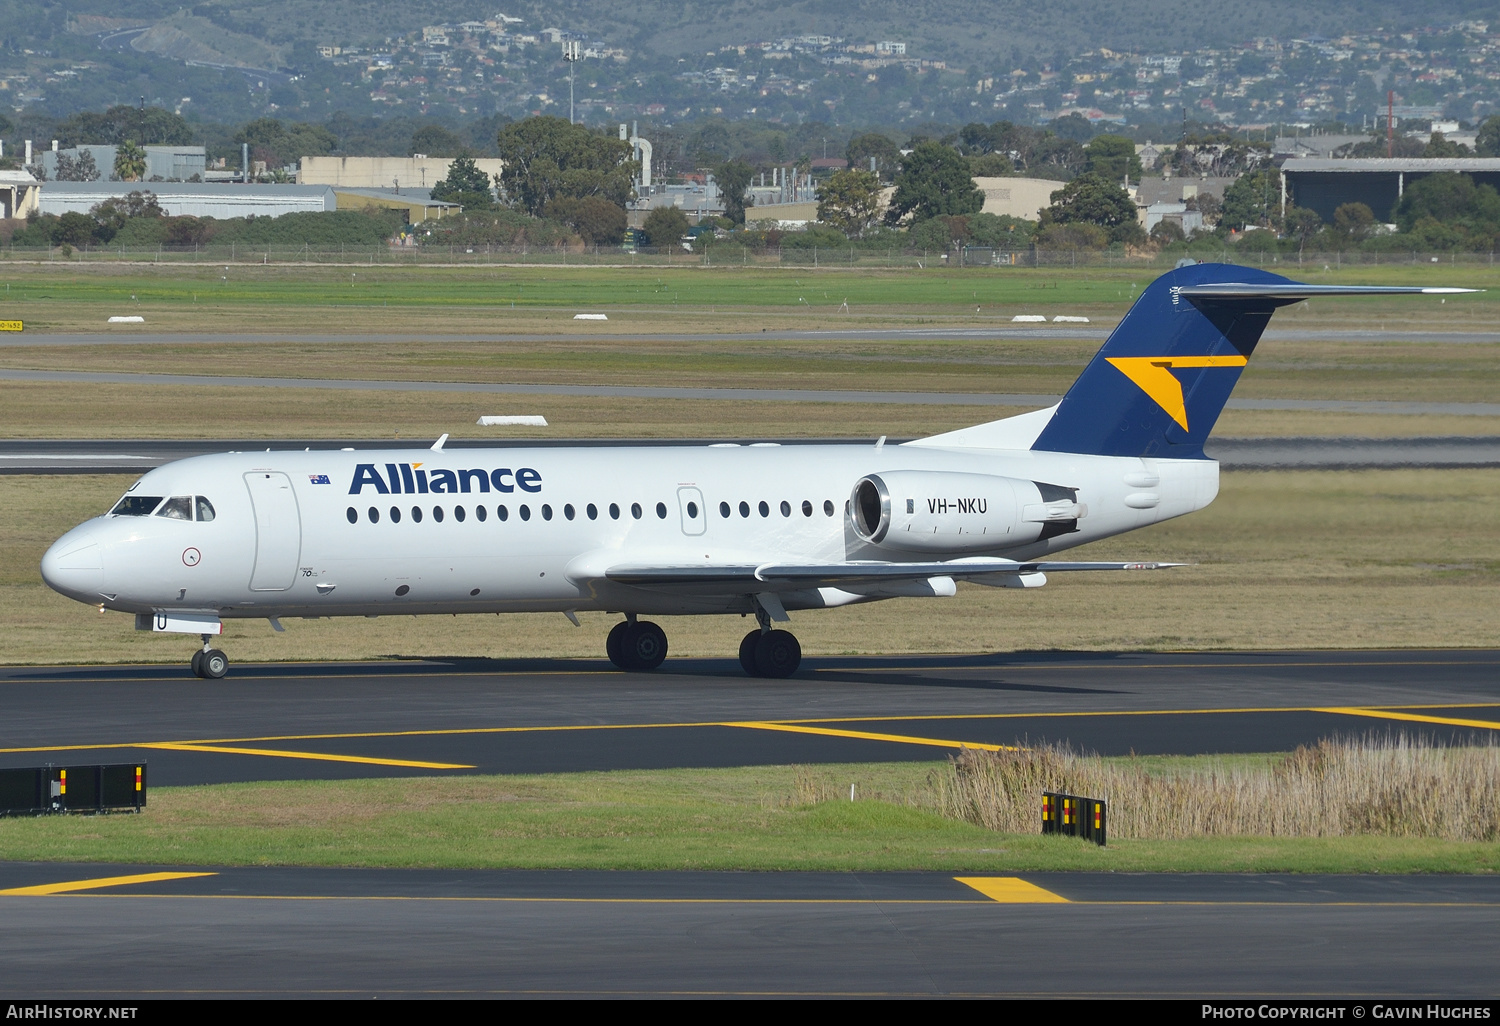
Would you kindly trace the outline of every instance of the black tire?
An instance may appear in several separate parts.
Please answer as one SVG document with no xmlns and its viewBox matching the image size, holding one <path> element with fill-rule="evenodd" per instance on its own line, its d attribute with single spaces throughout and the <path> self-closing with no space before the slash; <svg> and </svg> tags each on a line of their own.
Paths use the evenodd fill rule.
<svg viewBox="0 0 1500 1026">
<path fill-rule="evenodd" d="M 756 661 L 756 646 L 761 636 L 761 630 L 753 630 L 744 637 L 739 647 L 739 661 L 748 676 L 761 676 Z"/>
<path fill-rule="evenodd" d="M 625 662 L 624 643 L 624 637 L 630 625 L 628 621 L 621 621 L 614 626 L 608 634 L 606 641 L 606 654 L 613 665 L 622 670 L 630 669 Z"/>
<path fill-rule="evenodd" d="M 800 642 L 788 631 L 774 630 L 760 636 L 755 647 L 755 662 L 761 676 L 772 678 L 784 678 L 794 674 L 800 665 L 801 655 Z"/>
<path fill-rule="evenodd" d="M 658 668 L 666 657 L 668 645 L 665 633 L 657 624 L 645 621 L 638 621 L 627 630 L 622 639 L 623 655 L 628 669 L 634 671 L 649 671 Z"/>
<path fill-rule="evenodd" d="M 221 650 L 211 649 L 202 654 L 200 661 L 202 676 L 208 679 L 221 679 L 227 675 L 229 664 L 227 657 Z"/>
<path fill-rule="evenodd" d="M 203 678 L 204 674 L 202 668 L 202 659 L 204 654 L 204 650 L 200 649 L 194 652 L 190 662 L 190 665 L 193 675 L 199 678 Z"/>
</svg>

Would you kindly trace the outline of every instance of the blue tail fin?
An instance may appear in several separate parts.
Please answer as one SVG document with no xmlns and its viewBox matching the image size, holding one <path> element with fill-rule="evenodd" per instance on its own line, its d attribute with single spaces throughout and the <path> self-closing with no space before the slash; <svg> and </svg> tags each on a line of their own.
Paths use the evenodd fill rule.
<svg viewBox="0 0 1500 1026">
<path fill-rule="evenodd" d="M 1203 446 L 1275 308 L 1307 297 L 1291 280 L 1265 271 L 1225 264 L 1200 264 L 1181 267 L 1155 280 L 1143 292 L 1062 400 L 1059 407 L 1032 447 L 1040 450 L 1120 456 L 1153 456 L 1167 458 L 1203 458 Z M 1205 285 L 1218 295 L 1192 295 Z"/>
</svg>

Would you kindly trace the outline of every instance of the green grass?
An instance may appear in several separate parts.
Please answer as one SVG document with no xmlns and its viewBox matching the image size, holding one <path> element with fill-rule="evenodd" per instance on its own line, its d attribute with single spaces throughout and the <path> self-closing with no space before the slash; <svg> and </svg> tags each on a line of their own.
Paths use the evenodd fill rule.
<svg viewBox="0 0 1500 1026">
<path fill-rule="evenodd" d="M 1104 849 L 1072 839 L 998 833 L 943 817 L 925 805 L 931 775 L 946 771 L 942 762 L 783 767 L 247 784 L 155 789 L 143 815 L 0 820 L 0 859 L 198 865 L 314 865 L 323 866 L 773 870 L 920 870 L 991 872 L 1066 870 L 1218 872 L 1492 872 L 1500 867 L 1500 845 L 1370 837 L 1317 839 L 1219 838 L 1176 841 L 1120 841 Z M 831 790 L 841 797 L 819 801 L 809 796 Z M 857 801 L 844 799 L 850 781 L 856 784 Z"/>
</svg>

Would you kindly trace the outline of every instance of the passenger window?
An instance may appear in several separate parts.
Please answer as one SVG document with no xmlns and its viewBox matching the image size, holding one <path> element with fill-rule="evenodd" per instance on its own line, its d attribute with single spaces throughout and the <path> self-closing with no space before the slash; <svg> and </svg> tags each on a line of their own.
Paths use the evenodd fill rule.
<svg viewBox="0 0 1500 1026">
<path fill-rule="evenodd" d="M 543 504 L 541 507 L 542 516 L 545 521 L 549 521 L 552 519 L 553 513 L 552 507 L 548 504 Z"/>
<path fill-rule="evenodd" d="M 390 517 L 393 523 L 399 523 L 401 520 L 401 513 L 399 507 L 393 506 L 390 509 Z"/>
<path fill-rule="evenodd" d="M 825 500 L 823 506 L 825 515 L 829 517 L 834 516 L 835 510 L 834 503 L 830 500 Z"/>
<path fill-rule="evenodd" d="M 686 508 L 689 519 L 697 519 L 699 511 L 696 502 L 689 501 Z"/>
<path fill-rule="evenodd" d="M 457 521 L 462 522 L 466 521 L 466 511 L 464 507 L 460 505 L 455 507 L 454 512 L 454 516 Z"/>
<path fill-rule="evenodd" d="M 784 499 L 780 504 L 780 511 L 783 517 L 789 517 L 791 514 L 791 505 Z"/>
<path fill-rule="evenodd" d="M 378 523 L 380 519 L 380 514 L 378 508 L 372 506 L 368 510 L 368 517 L 371 523 Z"/>
<path fill-rule="evenodd" d="M 750 508 L 747 502 L 741 501 L 738 506 L 739 512 L 742 518 L 748 518 L 750 514 Z"/>
<path fill-rule="evenodd" d="M 414 522 L 419 523 L 422 521 L 423 517 L 422 507 L 416 506 L 411 507 L 411 515 Z"/>
<path fill-rule="evenodd" d="M 761 517 L 765 518 L 769 516 L 769 505 L 763 500 L 758 503 L 758 511 Z"/>
<path fill-rule="evenodd" d="M 563 511 L 564 515 L 567 520 L 572 521 L 575 517 L 575 509 L 572 504 L 565 504 Z"/>
<path fill-rule="evenodd" d="M 639 519 L 642 517 L 642 506 L 638 503 L 632 503 L 631 508 L 631 513 L 634 519 Z"/>
<path fill-rule="evenodd" d="M 482 506 L 476 507 L 476 518 L 481 522 L 485 522 L 487 519 L 487 508 L 481 505 Z"/>
<path fill-rule="evenodd" d="M 354 524 L 358 522 L 358 512 L 353 506 L 346 509 L 346 518 L 350 524 Z"/>
<path fill-rule="evenodd" d="M 528 505 L 522 503 L 518 508 L 518 510 L 520 517 L 523 521 L 529 521 L 531 513 Z"/>
<path fill-rule="evenodd" d="M 731 514 L 731 508 L 727 502 L 721 501 L 719 505 L 719 510 L 722 518 L 729 518 Z"/>
<path fill-rule="evenodd" d="M 590 520 L 596 520 L 598 516 L 598 510 L 595 504 L 591 503 L 587 505 L 586 510 L 587 515 Z"/>
<path fill-rule="evenodd" d="M 804 500 L 801 506 L 802 512 L 805 517 L 811 517 L 813 513 L 813 508 L 811 502 L 807 500 Z"/>
<path fill-rule="evenodd" d="M 667 515 L 667 508 L 665 504 L 661 502 L 658 502 L 655 507 L 656 513 L 659 519 L 665 519 Z M 694 513 L 690 515 L 697 515 Z"/>
<path fill-rule="evenodd" d="M 507 508 L 504 504 L 497 506 L 497 516 L 500 521 L 503 522 L 508 520 L 509 513 Z"/>
<path fill-rule="evenodd" d="M 125 495 L 111 511 L 110 515 L 117 516 L 149 516 L 163 500 L 161 496 L 137 496 Z"/>
<path fill-rule="evenodd" d="M 441 523 L 444 519 L 444 509 L 440 506 L 435 506 L 433 509 L 433 517 L 435 521 Z"/>
<path fill-rule="evenodd" d="M 620 518 L 620 509 L 617 503 L 611 503 L 609 507 L 609 513 L 611 518 L 617 520 Z"/>
<path fill-rule="evenodd" d="M 216 513 L 213 506 L 205 497 L 200 495 L 196 497 L 196 519 L 201 522 L 209 522 L 215 519 Z"/>
<path fill-rule="evenodd" d="M 155 515 L 167 518 L 188 521 L 192 520 L 192 498 L 188 496 L 178 496 L 170 498 L 160 506 Z"/>
</svg>

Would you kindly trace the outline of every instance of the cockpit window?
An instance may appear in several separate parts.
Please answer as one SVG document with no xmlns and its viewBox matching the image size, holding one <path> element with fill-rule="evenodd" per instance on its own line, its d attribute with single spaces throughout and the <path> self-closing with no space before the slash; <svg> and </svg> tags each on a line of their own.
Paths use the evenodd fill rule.
<svg viewBox="0 0 1500 1026">
<path fill-rule="evenodd" d="M 149 516 L 163 500 L 161 496 L 139 496 L 126 494 L 113 509 L 110 515 L 121 516 Z"/>
<path fill-rule="evenodd" d="M 156 516 L 182 520 L 192 520 L 192 496 L 176 496 L 166 500 L 156 512 Z"/>
<path fill-rule="evenodd" d="M 216 514 L 213 506 L 206 498 L 200 495 L 196 497 L 196 520 L 204 522 L 214 520 Z"/>
</svg>

